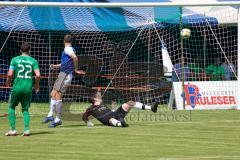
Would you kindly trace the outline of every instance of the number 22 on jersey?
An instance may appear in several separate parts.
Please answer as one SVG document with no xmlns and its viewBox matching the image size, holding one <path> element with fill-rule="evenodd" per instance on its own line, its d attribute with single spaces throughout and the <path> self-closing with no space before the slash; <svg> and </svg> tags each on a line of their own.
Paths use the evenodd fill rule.
<svg viewBox="0 0 240 160">
<path fill-rule="evenodd" d="M 32 70 L 32 66 L 31 65 L 27 65 L 19 64 L 17 65 L 19 69 L 17 76 L 19 78 L 32 78 L 30 74 L 31 74 Z"/>
</svg>

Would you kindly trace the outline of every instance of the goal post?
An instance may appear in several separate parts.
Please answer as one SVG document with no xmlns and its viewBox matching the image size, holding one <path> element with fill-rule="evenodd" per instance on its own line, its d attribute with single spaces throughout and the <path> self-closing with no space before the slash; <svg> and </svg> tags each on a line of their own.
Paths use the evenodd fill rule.
<svg viewBox="0 0 240 160">
<path fill-rule="evenodd" d="M 237 66 L 240 66 L 240 6 L 238 6 L 238 52 L 237 56 L 238 54 L 237 62 Z M 239 111 L 240 107 L 240 88 L 239 90 L 240 84 L 240 69 L 238 69 L 238 79 L 237 83 L 238 81 L 237 89 L 238 87 L 238 92 L 237 97 L 238 95 L 237 100 L 237 105 L 238 103 L 237 108 Z"/>
<path fill-rule="evenodd" d="M 158 101 L 165 106 L 170 99 L 175 101 L 177 109 L 192 109 L 220 109 L 239 108 L 240 101 L 239 78 L 240 72 L 238 68 L 240 64 L 239 58 L 240 54 L 239 25 L 240 21 L 239 14 L 240 1 L 217 2 L 213 1 L 197 2 L 131 2 L 126 3 L 114 2 L 109 3 L 65 2 L 14 2 L 0 1 L 0 97 L 0 102 L 7 101 L 10 91 L 4 84 L 8 67 L 11 59 L 19 54 L 19 47 L 25 40 L 31 44 L 31 55 L 38 60 L 42 72 L 41 89 L 39 95 L 33 95 L 33 102 L 48 102 L 51 89 L 59 71 L 50 69 L 49 64 L 60 63 L 63 46 L 63 35 L 72 34 L 74 38 L 73 46 L 79 58 L 79 69 L 86 70 L 86 75 L 82 76 L 75 75 L 64 97 L 64 102 L 87 102 L 88 98 L 97 90 L 101 90 L 106 102 L 111 103 L 116 101 L 120 103 L 129 100 L 139 101 L 149 104 Z M 184 28 L 188 28 L 192 32 L 189 38 L 183 38 L 180 31 Z M 217 58 L 219 61 L 217 67 L 213 66 Z"/>
</svg>

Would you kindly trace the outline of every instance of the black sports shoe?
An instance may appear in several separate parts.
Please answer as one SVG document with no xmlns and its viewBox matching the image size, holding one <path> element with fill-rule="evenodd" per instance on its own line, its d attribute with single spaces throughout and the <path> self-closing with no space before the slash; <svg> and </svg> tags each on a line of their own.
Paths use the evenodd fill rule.
<svg viewBox="0 0 240 160">
<path fill-rule="evenodd" d="M 124 119 L 125 118 L 120 118 L 119 120 L 121 123 L 122 127 L 128 127 L 129 126 Z"/>
<path fill-rule="evenodd" d="M 151 111 L 155 113 L 157 112 L 157 110 L 159 102 L 154 102 L 154 103 L 151 107 Z"/>
</svg>

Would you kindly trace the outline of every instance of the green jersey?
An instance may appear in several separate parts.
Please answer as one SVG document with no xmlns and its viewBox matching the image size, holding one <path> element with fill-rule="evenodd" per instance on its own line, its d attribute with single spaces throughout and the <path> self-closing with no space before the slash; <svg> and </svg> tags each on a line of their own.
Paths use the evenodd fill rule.
<svg viewBox="0 0 240 160">
<path fill-rule="evenodd" d="M 34 71 L 40 68 L 37 61 L 33 58 L 29 56 L 21 56 L 23 55 L 15 57 L 11 60 L 10 69 L 14 70 L 14 79 L 13 90 L 20 90 L 28 92 L 30 92 L 32 91 L 33 83 L 33 79 Z"/>
<path fill-rule="evenodd" d="M 222 79 L 222 77 L 225 76 L 225 71 L 223 67 L 221 66 L 216 66 L 212 64 L 213 65 L 208 66 L 206 70 L 206 74 L 210 76 L 210 80 L 215 81 L 223 80 Z"/>
</svg>

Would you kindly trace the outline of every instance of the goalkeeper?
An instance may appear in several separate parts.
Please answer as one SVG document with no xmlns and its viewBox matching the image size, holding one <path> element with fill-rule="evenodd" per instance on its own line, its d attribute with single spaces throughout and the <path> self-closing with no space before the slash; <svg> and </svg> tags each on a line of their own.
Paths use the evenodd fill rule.
<svg viewBox="0 0 240 160">
<path fill-rule="evenodd" d="M 43 123 L 47 123 L 51 121 L 53 122 L 48 127 L 53 128 L 57 126 L 62 124 L 62 122 L 60 118 L 62 110 L 62 94 L 66 93 L 67 88 L 71 83 L 73 77 L 72 74 L 75 70 L 75 73 L 80 74 L 84 74 L 84 71 L 77 70 L 78 66 L 78 59 L 72 46 L 73 37 L 68 34 L 64 36 L 64 45 L 65 47 L 61 57 L 61 63 L 59 64 L 52 64 L 50 67 L 54 69 L 60 68 L 60 72 L 56 81 L 55 81 L 51 95 L 50 110 L 47 116 L 43 119 Z M 53 114 L 55 110 L 56 108 L 57 113 L 56 117 L 54 120 Z"/>
<path fill-rule="evenodd" d="M 24 131 L 23 136 L 30 136 L 29 125 L 30 118 L 28 109 L 29 109 L 31 101 L 33 82 L 33 72 L 36 75 L 34 89 L 37 94 L 39 88 L 40 74 L 38 62 L 33 58 L 29 56 L 30 45 L 27 43 L 23 43 L 20 49 L 21 55 L 13 58 L 11 61 L 10 67 L 8 73 L 7 79 L 6 86 L 10 86 L 11 85 L 11 81 L 14 75 L 14 83 L 11 91 L 9 109 L 9 120 L 11 128 L 11 130 L 4 135 L 9 136 L 16 136 L 17 134 L 15 125 L 16 119 L 15 113 L 15 109 L 19 102 L 21 103 L 24 123 Z"/>
<path fill-rule="evenodd" d="M 153 112 L 157 112 L 158 103 L 157 102 L 152 106 L 146 105 L 139 102 L 129 101 L 121 106 L 115 111 L 113 111 L 104 105 L 102 103 L 102 97 L 100 92 L 97 92 L 93 97 L 89 99 L 90 103 L 92 103 L 92 104 L 85 112 L 82 117 L 83 121 L 85 121 L 89 127 L 93 126 L 93 123 L 90 121 L 89 116 L 92 116 L 101 122 L 102 124 L 110 126 L 121 127 L 127 127 L 128 125 L 125 121 L 124 119 L 125 117 L 132 108 L 136 108 L 145 110 L 150 110 Z"/>
</svg>

